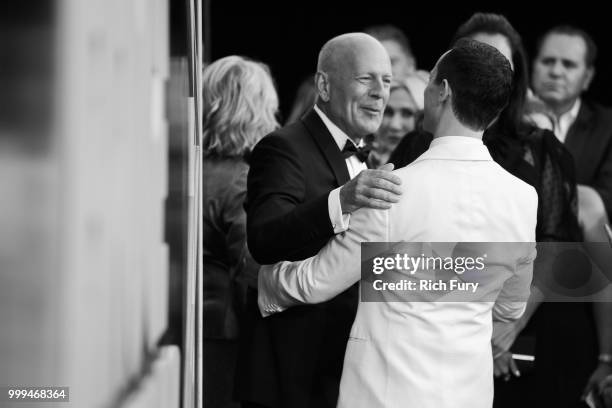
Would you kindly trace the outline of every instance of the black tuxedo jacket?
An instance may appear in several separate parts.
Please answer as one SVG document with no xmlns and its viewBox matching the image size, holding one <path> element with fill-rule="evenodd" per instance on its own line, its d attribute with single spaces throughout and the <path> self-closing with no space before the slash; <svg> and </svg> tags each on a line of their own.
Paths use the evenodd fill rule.
<svg viewBox="0 0 612 408">
<path fill-rule="evenodd" d="M 609 217 L 612 216 L 612 110 L 583 99 L 577 118 L 569 130 L 564 144 L 572 154 L 575 162 L 577 183 L 593 187 L 601 196 Z"/>
<path fill-rule="evenodd" d="M 272 133 L 261 140 L 254 149 L 250 158 L 246 201 L 248 246 L 255 260 L 263 265 L 285 260 L 300 260 L 315 255 L 333 235 L 333 227 L 329 219 L 328 196 L 331 190 L 347 182 L 350 178 L 345 161 L 333 138 L 316 112 L 312 109 L 299 121 Z M 346 343 L 355 316 L 358 299 L 358 290 L 356 285 L 332 300 L 321 304 L 300 306 L 263 319 L 257 308 L 255 290 L 249 296 L 237 372 L 236 392 L 238 399 L 277 408 L 332 408 L 336 406 Z"/>
</svg>

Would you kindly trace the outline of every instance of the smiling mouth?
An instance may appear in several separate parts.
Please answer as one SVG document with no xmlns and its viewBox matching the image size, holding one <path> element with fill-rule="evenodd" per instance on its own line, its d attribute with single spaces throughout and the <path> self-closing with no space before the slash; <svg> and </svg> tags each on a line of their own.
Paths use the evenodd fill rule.
<svg viewBox="0 0 612 408">
<path fill-rule="evenodd" d="M 377 114 L 378 114 L 382 111 L 379 109 L 367 107 L 363 107 L 362 109 L 370 113 Z"/>
</svg>

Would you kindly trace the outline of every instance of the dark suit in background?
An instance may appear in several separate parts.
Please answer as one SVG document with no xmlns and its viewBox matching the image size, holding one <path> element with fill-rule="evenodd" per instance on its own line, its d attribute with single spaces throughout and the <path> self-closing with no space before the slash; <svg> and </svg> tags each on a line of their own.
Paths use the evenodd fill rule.
<svg viewBox="0 0 612 408">
<path fill-rule="evenodd" d="M 598 104 L 583 99 L 578 115 L 569 130 L 564 144 L 574 158 L 576 169 L 576 180 L 578 184 L 583 184 L 594 188 L 602 198 L 608 217 L 612 216 L 612 109 L 604 107 Z"/>
<path fill-rule="evenodd" d="M 578 400 L 590 376 L 597 366 L 597 356 L 599 347 L 597 341 L 597 328 L 593 313 L 594 303 L 558 303 L 546 302 L 538 309 L 536 356 L 537 366 L 543 368 L 544 373 L 538 377 L 538 384 L 544 395 L 540 400 L 556 407 L 582 407 L 587 406 Z M 577 183 L 593 187 L 602 198 L 608 217 L 612 214 L 612 110 L 586 100 L 582 99 L 578 115 L 568 131 L 564 144 L 574 158 Z"/>
<path fill-rule="evenodd" d="M 300 121 L 279 130 L 264 138 L 254 149 L 250 161 L 246 207 L 248 244 L 253 256 L 259 263 L 269 264 L 284 260 L 299 260 L 315 255 L 334 234 L 329 215 L 328 196 L 330 191 L 350 180 L 345 160 L 333 138 L 316 112 L 311 110 Z M 345 348 L 357 305 L 357 288 L 355 286 L 328 302 L 300 307 L 263 319 L 258 311 L 255 290 L 249 294 L 248 315 L 245 322 L 245 338 L 239 360 L 236 393 L 240 400 L 277 408 L 336 407 Z"/>
</svg>

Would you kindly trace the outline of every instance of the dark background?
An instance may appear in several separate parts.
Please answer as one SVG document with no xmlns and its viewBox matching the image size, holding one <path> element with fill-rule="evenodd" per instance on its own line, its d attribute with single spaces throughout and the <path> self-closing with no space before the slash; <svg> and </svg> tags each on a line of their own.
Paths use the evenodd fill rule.
<svg viewBox="0 0 612 408">
<path fill-rule="evenodd" d="M 233 54 L 244 55 L 267 63 L 272 70 L 280 97 L 282 118 L 286 118 L 299 83 L 310 73 L 315 71 L 318 51 L 327 40 L 336 35 L 347 32 L 360 31 L 368 25 L 389 23 L 396 25 L 406 33 L 409 38 L 420 69 L 430 70 L 446 48 L 456 28 L 476 11 L 494 12 L 504 14 L 521 34 L 529 56 L 533 55 L 535 42 L 538 36 L 549 27 L 562 23 L 576 25 L 584 29 L 592 35 L 599 47 L 599 56 L 596 66 L 597 72 L 588 95 L 607 105 L 612 105 L 612 81 L 608 73 L 612 71 L 612 59 L 609 54 L 607 41 L 612 24 L 612 19 L 601 3 L 597 6 L 577 1 L 571 3 L 567 1 L 547 4 L 534 1 L 524 4 L 500 4 L 464 1 L 461 5 L 450 5 L 434 1 L 416 3 L 408 1 L 378 1 L 326 2 L 322 1 L 298 2 L 289 0 L 285 2 L 233 2 L 217 0 L 208 0 L 208 12 L 203 21 L 207 23 L 206 56 L 209 61 Z"/>
</svg>

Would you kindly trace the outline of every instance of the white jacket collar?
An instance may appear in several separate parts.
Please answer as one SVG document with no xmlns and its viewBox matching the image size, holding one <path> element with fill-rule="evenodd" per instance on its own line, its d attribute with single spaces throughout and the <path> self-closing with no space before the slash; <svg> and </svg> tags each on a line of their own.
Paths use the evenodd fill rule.
<svg viewBox="0 0 612 408">
<path fill-rule="evenodd" d="M 491 161 L 493 160 L 488 150 L 481 140 L 472 137 L 458 136 L 444 136 L 433 139 L 428 150 L 415 160 L 415 162 L 426 160 L 455 160 L 478 161 Z"/>
</svg>

